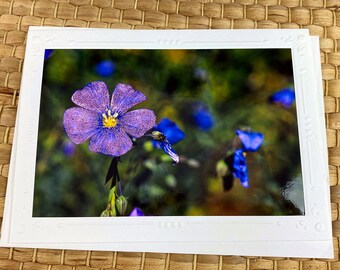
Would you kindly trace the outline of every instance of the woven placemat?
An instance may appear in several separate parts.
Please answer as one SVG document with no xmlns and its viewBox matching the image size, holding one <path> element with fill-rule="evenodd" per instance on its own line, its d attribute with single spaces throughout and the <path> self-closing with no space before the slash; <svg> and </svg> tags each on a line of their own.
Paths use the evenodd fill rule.
<svg viewBox="0 0 340 270">
<path fill-rule="evenodd" d="M 202 0 L 192 1 L 170 0 L 50 0 L 35 1 L 27 0 L 0 0 L 0 218 L 3 214 L 3 209 L 15 123 L 18 97 L 20 93 L 21 76 L 27 30 L 30 25 L 46 26 L 145 29 L 202 29 L 281 28 L 306 28 L 310 30 L 310 34 L 320 36 L 322 70 L 329 156 L 329 164 L 335 258 L 331 260 L 275 258 L 199 255 L 109 252 L 49 250 L 41 249 L 0 248 L 0 269 L 75 270 L 120 269 L 229 269 L 233 270 L 264 269 L 321 269 L 340 269 L 339 252 L 340 221 L 339 214 L 340 192 L 340 30 L 340 0 Z"/>
</svg>

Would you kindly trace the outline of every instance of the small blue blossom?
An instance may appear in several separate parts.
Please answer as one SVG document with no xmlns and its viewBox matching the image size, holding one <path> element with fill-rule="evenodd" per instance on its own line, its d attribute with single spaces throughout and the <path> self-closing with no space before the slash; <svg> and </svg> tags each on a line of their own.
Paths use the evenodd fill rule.
<svg viewBox="0 0 340 270">
<path fill-rule="evenodd" d="M 277 104 L 287 109 L 291 108 L 295 101 L 295 93 L 292 89 L 288 88 L 286 88 L 277 92 L 270 96 L 269 100 L 273 103 Z"/>
<path fill-rule="evenodd" d="M 205 69 L 201 68 L 199 68 L 199 67 L 195 69 L 194 72 L 194 76 L 198 79 L 202 80 L 203 81 L 207 80 L 208 76 L 207 71 Z"/>
<path fill-rule="evenodd" d="M 45 49 L 44 56 L 44 60 L 48 59 L 49 58 L 53 55 L 54 51 L 53 49 Z"/>
<path fill-rule="evenodd" d="M 162 133 L 167 139 L 170 144 L 173 145 L 184 139 L 185 135 L 185 133 L 178 127 L 176 123 L 172 121 L 167 118 L 163 118 L 154 128 L 155 131 L 158 131 Z"/>
<path fill-rule="evenodd" d="M 157 131 L 153 131 L 151 137 L 152 135 L 153 140 L 152 143 L 154 148 L 161 149 L 168 155 L 170 156 L 175 163 L 178 163 L 179 161 L 179 157 L 173 149 L 171 145 L 165 136 L 161 133 Z"/>
<path fill-rule="evenodd" d="M 234 151 L 231 155 L 227 157 L 224 161 L 232 173 L 232 178 L 231 174 L 227 174 L 223 176 L 225 190 L 230 190 L 233 184 L 233 178 L 234 177 L 240 179 L 241 184 L 248 189 L 249 185 L 248 168 L 246 162 L 246 152 L 254 152 L 259 150 L 262 144 L 264 139 L 264 134 L 257 132 L 252 132 L 240 130 L 236 130 L 235 132 L 239 138 L 241 142 L 242 146 Z"/>
<path fill-rule="evenodd" d="M 144 214 L 142 210 L 140 208 L 136 207 L 135 207 L 130 214 L 130 216 L 144 216 Z"/>
<path fill-rule="evenodd" d="M 215 124 L 213 116 L 205 106 L 200 105 L 195 108 L 195 112 L 192 114 L 192 118 L 195 124 L 200 130 L 205 131 L 209 131 L 214 125 Z"/>
<path fill-rule="evenodd" d="M 153 138 L 152 143 L 154 148 L 161 149 L 168 155 L 172 158 L 174 162 L 178 163 L 179 161 L 179 157 L 173 149 L 171 145 L 175 144 L 184 139 L 185 135 L 185 133 L 178 127 L 176 123 L 166 118 L 163 118 L 160 122 L 160 123 L 155 126 L 151 136 Z"/>
<path fill-rule="evenodd" d="M 110 60 L 104 60 L 97 64 L 96 66 L 96 70 L 97 74 L 103 77 L 108 77 L 112 76 L 115 71 L 116 68 L 114 63 Z"/>
<path fill-rule="evenodd" d="M 76 146 L 72 141 L 65 141 L 67 142 L 63 143 L 63 152 L 65 156 L 70 157 L 74 155 Z"/>
<path fill-rule="evenodd" d="M 249 152 L 253 152 L 258 151 L 262 144 L 264 139 L 264 135 L 261 133 L 255 132 L 251 132 L 239 130 L 236 130 L 236 133 L 240 140 L 242 144 L 243 148 L 244 151 Z"/>
<path fill-rule="evenodd" d="M 246 158 L 245 156 L 246 154 L 243 149 L 239 149 L 235 151 L 233 155 L 233 163 L 232 170 L 234 177 L 240 179 L 242 185 L 247 188 L 249 187 L 248 178 L 248 170 L 246 162 Z"/>
</svg>

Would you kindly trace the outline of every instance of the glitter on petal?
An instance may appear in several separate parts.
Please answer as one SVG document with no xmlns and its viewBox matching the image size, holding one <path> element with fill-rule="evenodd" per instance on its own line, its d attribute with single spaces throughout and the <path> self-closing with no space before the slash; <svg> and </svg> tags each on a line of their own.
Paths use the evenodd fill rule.
<svg viewBox="0 0 340 270">
<path fill-rule="evenodd" d="M 138 138 L 142 136 L 150 129 L 150 125 L 148 123 L 157 121 L 155 115 L 153 111 L 148 109 L 139 109 L 132 111 L 128 112 L 122 116 L 121 120 L 120 121 L 123 126 L 124 124 L 124 129 L 127 133 L 136 138 Z"/>
<path fill-rule="evenodd" d="M 115 111 L 119 112 L 120 113 L 124 113 L 134 106 L 146 100 L 146 96 L 142 93 L 132 88 L 130 85 L 118 83 L 112 95 L 111 104 L 111 108 Z"/>
<path fill-rule="evenodd" d="M 106 128 L 104 129 L 100 129 L 95 135 L 91 137 L 89 145 L 89 149 L 94 152 L 98 152 L 109 155 L 114 156 L 120 156 L 124 154 L 129 151 L 132 147 L 132 142 L 130 138 L 123 129 L 117 128 L 116 127 L 111 129 Z"/>
<path fill-rule="evenodd" d="M 86 85 L 83 89 L 79 90 L 76 91 L 71 98 L 74 103 L 79 106 L 88 110 L 93 111 L 102 112 L 106 110 L 109 104 L 109 92 L 107 87 L 105 83 L 104 82 L 96 81 L 97 82 L 92 82 Z"/>
<path fill-rule="evenodd" d="M 244 151 L 250 152 L 254 152 L 259 150 L 262 144 L 264 139 L 264 135 L 261 133 L 255 132 L 251 132 L 239 130 L 236 130 L 236 133 L 240 140 L 242 144 Z"/>
<path fill-rule="evenodd" d="M 68 136 L 75 144 L 79 144 L 83 143 L 96 133 L 97 127 L 98 118 L 98 114 L 92 111 L 83 108 L 77 107 L 72 107 L 74 108 L 67 109 L 64 114 L 63 123 L 65 131 Z"/>
</svg>

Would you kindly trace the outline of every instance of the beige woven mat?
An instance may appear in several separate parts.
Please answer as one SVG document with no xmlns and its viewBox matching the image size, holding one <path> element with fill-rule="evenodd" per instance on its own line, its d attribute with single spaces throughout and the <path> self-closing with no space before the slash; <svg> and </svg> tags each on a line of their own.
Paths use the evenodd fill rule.
<svg viewBox="0 0 340 270">
<path fill-rule="evenodd" d="M 29 25 L 69 26 L 84 27 L 149 29 L 164 28 L 170 29 L 203 28 L 309 28 L 310 34 L 320 36 L 322 69 L 329 155 L 329 162 L 335 259 L 327 260 L 249 257 L 138 253 L 83 251 L 70 251 L 10 248 L 0 248 L 0 269 L 65 270 L 128 269 L 229 269 L 233 270 L 260 269 L 284 269 L 295 270 L 318 269 L 322 270 L 340 269 L 339 254 L 340 221 L 339 214 L 340 192 L 340 38 L 340 0 L 201 0 L 193 1 L 171 0 L 49 0 L 38 1 L 26 0 L 0 0 L 0 216 L 2 216 L 12 143 L 15 125 L 16 106 L 20 90 L 20 84 L 27 29 Z"/>
</svg>

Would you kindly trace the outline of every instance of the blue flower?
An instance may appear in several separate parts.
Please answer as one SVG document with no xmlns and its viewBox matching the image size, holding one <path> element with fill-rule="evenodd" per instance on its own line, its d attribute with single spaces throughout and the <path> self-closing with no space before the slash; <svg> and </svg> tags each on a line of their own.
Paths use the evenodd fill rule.
<svg viewBox="0 0 340 270">
<path fill-rule="evenodd" d="M 208 131 L 215 125 L 213 116 L 205 106 L 200 105 L 199 104 L 192 115 L 193 120 L 196 126 L 200 129 L 204 131 Z"/>
<path fill-rule="evenodd" d="M 53 49 L 45 49 L 44 56 L 44 60 L 48 59 L 49 58 L 53 55 L 54 51 Z"/>
<path fill-rule="evenodd" d="M 233 163 L 232 170 L 234 177 L 240 179 L 242 185 L 247 188 L 249 187 L 248 178 L 248 170 L 245 156 L 246 154 L 243 149 L 239 149 L 235 151 L 233 155 Z"/>
<path fill-rule="evenodd" d="M 203 81 L 207 80 L 208 76 L 208 74 L 206 70 L 202 68 L 199 68 L 199 67 L 195 69 L 194 72 L 194 76 L 198 79 L 202 80 Z"/>
<path fill-rule="evenodd" d="M 71 140 L 70 142 L 69 140 L 64 143 L 63 144 L 63 152 L 65 156 L 69 157 L 73 156 L 73 155 L 75 152 L 75 145 Z"/>
<path fill-rule="evenodd" d="M 162 133 L 167 139 L 170 144 L 173 145 L 184 139 L 185 135 L 185 133 L 178 127 L 176 123 L 172 121 L 167 118 L 163 118 L 154 128 L 155 131 L 158 131 Z"/>
<path fill-rule="evenodd" d="M 167 154 L 177 163 L 179 162 L 179 157 L 173 149 L 171 145 L 175 144 L 184 139 L 185 135 L 185 133 L 172 121 L 166 118 L 163 118 L 158 125 L 155 126 L 151 136 L 153 138 L 152 143 L 154 148 L 161 149 Z"/>
<path fill-rule="evenodd" d="M 130 216 L 144 216 L 144 214 L 142 210 L 140 208 L 136 207 L 135 207 L 130 214 Z"/>
<path fill-rule="evenodd" d="M 138 138 L 142 136 L 154 126 L 156 118 L 154 112 L 148 109 L 140 109 L 129 111 L 129 109 L 145 100 L 146 96 L 129 85 L 125 84 L 117 84 L 110 100 L 108 88 L 104 82 L 91 82 L 82 89 L 75 92 L 72 96 L 72 100 L 78 107 L 69 108 L 65 111 L 63 121 L 64 128 L 68 137 L 76 144 L 80 144 L 90 139 L 89 148 L 91 151 L 113 156 L 120 156 L 126 153 L 132 148 L 133 144 L 130 137 Z"/>
<path fill-rule="evenodd" d="M 269 99 L 271 102 L 279 105 L 287 109 L 291 108 L 295 101 L 295 93 L 292 89 L 288 88 L 287 88 L 279 91 L 270 96 Z"/>
<path fill-rule="evenodd" d="M 108 77 L 112 76 L 112 75 L 115 71 L 115 64 L 110 60 L 104 60 L 97 64 L 96 69 L 97 74 L 103 77 Z"/>
<path fill-rule="evenodd" d="M 153 131 L 151 135 L 153 139 L 152 142 L 154 148 L 161 149 L 172 158 L 175 163 L 178 163 L 179 161 L 179 157 L 173 149 L 171 145 L 167 139 L 161 132 L 157 131 Z"/>
<path fill-rule="evenodd" d="M 240 140 L 242 144 L 243 148 L 244 151 L 249 152 L 253 152 L 258 151 L 262 144 L 264 139 L 264 135 L 261 133 L 244 131 L 240 130 L 236 130 L 236 133 Z"/>
</svg>

